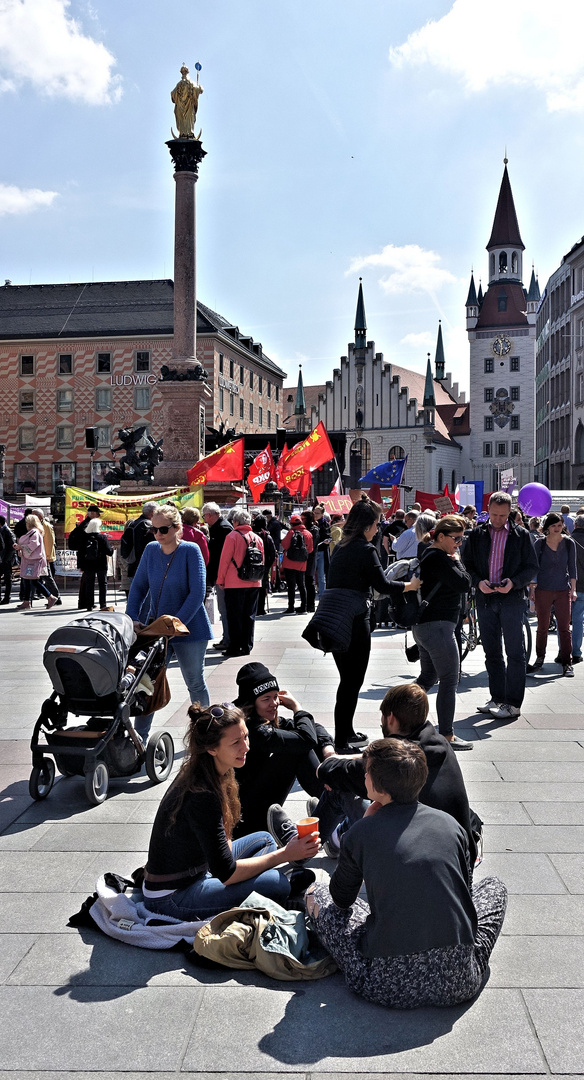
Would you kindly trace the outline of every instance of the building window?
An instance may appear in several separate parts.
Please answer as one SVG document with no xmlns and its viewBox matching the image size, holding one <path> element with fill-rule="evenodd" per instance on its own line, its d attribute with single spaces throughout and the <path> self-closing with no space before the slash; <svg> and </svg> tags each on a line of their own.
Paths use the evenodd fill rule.
<svg viewBox="0 0 584 1080">
<path fill-rule="evenodd" d="M 258 410 L 258 424 L 260 428 L 263 426 L 263 408 L 260 406 Z"/>
<path fill-rule="evenodd" d="M 484 431 L 494 431 L 494 420 L 492 416 L 484 416 Z"/>
<path fill-rule="evenodd" d="M 494 359 L 489 357 L 484 359 L 484 373 L 494 373 Z"/>
<path fill-rule="evenodd" d="M 510 372 L 520 372 L 520 357 L 510 357 Z"/>
<path fill-rule="evenodd" d="M 19 411 L 22 413 L 30 413 L 34 412 L 34 391 L 30 390 L 21 390 L 19 396 Z"/>
<path fill-rule="evenodd" d="M 73 371 L 73 359 L 72 354 L 60 354 L 58 360 L 58 375 L 70 375 Z"/>
<path fill-rule="evenodd" d="M 279 401 L 279 387 L 280 386 L 276 385 L 275 390 L 275 399 L 278 404 Z"/>
<path fill-rule="evenodd" d="M 240 397 L 239 402 L 239 417 L 242 421 L 244 418 L 244 402 L 243 398 Z"/>
<path fill-rule="evenodd" d="M 18 494 L 29 493 L 34 493 L 37 489 L 37 465 L 33 463 L 19 463 L 14 465 L 14 492 Z"/>
<path fill-rule="evenodd" d="M 109 425 L 101 424 L 96 427 L 97 437 L 97 448 L 109 448 L 111 444 L 111 426 Z"/>
<path fill-rule="evenodd" d="M 521 454 L 521 443 L 518 441 L 512 441 L 512 457 L 519 457 Z"/>
<path fill-rule="evenodd" d="M 492 402 L 494 398 L 494 388 L 485 388 L 484 393 L 484 402 Z"/>
<path fill-rule="evenodd" d="M 239 380 L 241 385 L 245 384 L 244 383 L 244 369 L 243 365 L 240 365 L 239 370 Z"/>
<path fill-rule="evenodd" d="M 389 451 L 388 456 L 389 461 L 396 459 L 400 460 L 405 458 L 406 455 L 403 447 L 398 445 L 393 445 Z"/>
<path fill-rule="evenodd" d="M 74 430 L 72 426 L 69 425 L 65 426 L 57 426 L 57 448 L 62 449 L 69 449 L 73 447 Z"/>
<path fill-rule="evenodd" d="M 232 417 L 234 414 L 234 395 L 230 393 L 229 398 L 229 413 Z"/>
<path fill-rule="evenodd" d="M 497 455 L 504 458 L 507 454 L 507 442 L 499 442 L 496 444 L 497 450 Z"/>
<path fill-rule="evenodd" d="M 512 401 L 520 401 L 520 388 L 517 386 L 512 386 L 510 390 L 511 398 Z"/>
<path fill-rule="evenodd" d="M 249 375 L 249 387 L 251 391 L 253 388 L 253 381 L 254 375 L 253 371 L 250 370 Z"/>
<path fill-rule="evenodd" d="M 71 462 L 59 462 L 52 465 L 52 487 L 53 493 L 55 493 L 57 483 L 63 483 L 67 486 L 76 485 L 76 464 Z M 111 468 L 111 463 L 108 463 L 108 468 Z M 95 479 L 95 471 L 94 473 L 94 481 Z"/>
<path fill-rule="evenodd" d="M 111 408 L 111 389 L 108 387 L 105 387 L 96 389 L 96 411 L 109 411 Z"/>
<path fill-rule="evenodd" d="M 31 426 L 24 426 L 19 429 L 19 450 L 32 450 L 35 446 L 35 428 Z"/>
<path fill-rule="evenodd" d="M 444 485 L 443 484 L 443 469 L 439 467 L 438 474 L 438 480 L 437 485 L 439 490 L 442 490 Z"/>
<path fill-rule="evenodd" d="M 136 353 L 136 372 L 150 372 L 150 352 L 139 350 Z"/>
<path fill-rule="evenodd" d="M 259 376 L 258 379 L 258 392 L 261 396 L 262 393 L 263 387 L 263 380 L 261 376 Z"/>
<path fill-rule="evenodd" d="M 254 412 L 253 408 L 253 404 L 251 401 L 249 404 L 249 422 L 253 424 L 254 417 L 253 412 Z M 250 374 L 251 376 L 251 371 Z"/>
<path fill-rule="evenodd" d="M 504 294 L 500 294 L 498 297 L 498 312 L 507 312 L 507 296 Z"/>
<path fill-rule="evenodd" d="M 511 416 L 510 421 L 510 430 L 519 430 L 520 426 L 520 418 L 517 414 L 516 416 Z"/>
<path fill-rule="evenodd" d="M 224 372 L 224 354 L 220 353 L 219 354 L 219 371 L 222 375 Z"/>
<path fill-rule="evenodd" d="M 229 361 L 229 376 L 233 381 L 235 374 L 235 367 L 234 362 L 231 358 Z"/>
<path fill-rule="evenodd" d="M 275 419 L 275 425 L 276 431 L 279 427 L 279 416 L 280 415 L 276 414 Z"/>
<path fill-rule="evenodd" d="M 57 412 L 61 413 L 66 412 L 71 412 L 73 409 L 73 389 L 65 389 L 57 391 Z"/>
<path fill-rule="evenodd" d="M 96 368 L 98 374 L 104 374 L 111 373 L 111 353 L 107 352 L 98 352 L 96 360 Z"/>
<path fill-rule="evenodd" d="M 20 375 L 23 376 L 34 375 L 34 355 L 21 355 L 20 360 Z"/>
<path fill-rule="evenodd" d="M 224 411 L 224 392 L 223 388 L 219 388 L 219 407 L 220 411 Z"/>
<path fill-rule="evenodd" d="M 271 428 L 271 412 L 272 411 L 268 410 L 267 415 L 267 425 L 269 431 Z"/>
<path fill-rule="evenodd" d="M 483 445 L 483 457 L 492 457 L 492 442 L 485 442 Z"/>
<path fill-rule="evenodd" d="M 267 384 L 267 396 L 269 400 L 271 397 L 271 382 L 268 381 Z"/>
<path fill-rule="evenodd" d="M 136 411 L 148 411 L 151 407 L 151 392 L 150 387 L 137 387 L 134 391 L 134 407 Z"/>
<path fill-rule="evenodd" d="M 371 447 L 369 441 L 363 438 L 357 438 L 351 443 L 349 453 L 349 468 L 352 487 L 357 487 L 359 478 L 371 469 Z"/>
</svg>

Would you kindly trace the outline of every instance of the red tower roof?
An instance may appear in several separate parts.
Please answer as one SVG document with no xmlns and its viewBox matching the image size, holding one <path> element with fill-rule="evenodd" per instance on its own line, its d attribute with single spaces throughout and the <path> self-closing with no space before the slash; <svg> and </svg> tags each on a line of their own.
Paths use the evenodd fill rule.
<svg viewBox="0 0 584 1080">
<path fill-rule="evenodd" d="M 487 246 L 487 250 L 500 247 L 514 247 L 523 250 L 525 247 L 521 239 L 507 167 L 506 160 L 498 199 L 491 236 Z"/>
</svg>

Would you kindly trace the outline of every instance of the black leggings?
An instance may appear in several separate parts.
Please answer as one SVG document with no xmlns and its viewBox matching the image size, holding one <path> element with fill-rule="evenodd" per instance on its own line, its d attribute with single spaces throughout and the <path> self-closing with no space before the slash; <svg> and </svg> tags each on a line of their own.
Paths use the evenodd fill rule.
<svg viewBox="0 0 584 1080">
<path fill-rule="evenodd" d="M 335 721 L 335 745 L 343 746 L 350 742 L 354 733 L 353 720 L 358 701 L 359 693 L 365 679 L 370 655 L 371 637 L 368 613 L 354 618 L 350 645 L 346 652 L 332 652 L 340 677 L 340 681 L 337 691 L 334 715 Z"/>
<path fill-rule="evenodd" d="M 23 599 L 26 601 L 33 601 L 37 587 L 40 592 L 41 592 L 48 598 L 52 595 L 44 583 L 40 578 L 34 579 L 27 579 L 26 577 L 22 579 L 23 591 Z"/>
<path fill-rule="evenodd" d="M 286 567 L 286 579 L 288 595 L 288 609 L 290 610 L 294 608 L 296 585 L 298 588 L 300 599 L 300 605 L 303 610 L 306 611 L 307 600 L 304 570 L 292 570 Z"/>
</svg>

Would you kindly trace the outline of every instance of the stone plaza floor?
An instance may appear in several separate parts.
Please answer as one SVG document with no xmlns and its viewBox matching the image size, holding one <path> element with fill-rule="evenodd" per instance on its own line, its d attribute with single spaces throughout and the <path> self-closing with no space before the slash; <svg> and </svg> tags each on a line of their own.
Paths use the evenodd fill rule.
<svg viewBox="0 0 584 1080">
<path fill-rule="evenodd" d="M 583 1075 L 584 1069 L 584 664 L 566 681 L 552 662 L 539 677 L 530 677 L 521 718 L 505 725 L 475 711 L 488 696 L 481 649 L 467 658 L 459 691 L 455 730 L 475 743 L 473 751 L 459 754 L 471 804 L 485 821 L 485 856 L 476 878 L 495 873 L 506 882 L 511 897 L 503 931 L 492 956 L 489 980 L 477 999 L 458 1008 L 387 1011 L 350 995 L 340 974 L 315 983 L 277 983 L 256 972 L 213 972 L 190 966 L 182 954 L 144 951 L 65 924 L 106 870 L 128 874 L 144 861 L 151 823 L 165 785 L 153 786 L 145 776 L 112 782 L 107 800 L 97 808 L 86 801 L 82 778 L 60 778 L 45 801 L 34 803 L 28 795 L 31 730 L 51 685 L 42 664 L 43 646 L 50 632 L 76 615 L 74 598 L 66 596 L 63 607 L 46 612 L 43 604 L 27 613 L 0 608 L 0 1079 L 105 1080 L 122 1075 L 130 1080 L 152 1074 L 161 1080 L 192 1073 L 198 1078 L 353 1077 L 465 1077 Z M 257 621 L 253 659 L 263 661 L 318 720 L 331 727 L 337 676 L 333 660 L 314 651 L 299 637 L 307 617 L 283 615 L 284 596 L 272 598 L 271 613 Z M 356 725 L 374 738 L 379 732 L 379 704 L 388 686 L 416 676 L 417 666 L 405 661 L 403 632 L 375 631 L 367 679 L 361 694 Z M 233 700 L 239 660 L 222 660 L 209 648 L 207 674 L 212 701 Z M 179 754 L 186 715 L 186 692 L 177 668 L 169 668 L 173 699 L 158 719 L 172 731 Z M 288 800 L 292 815 L 303 816 L 305 796 L 298 790 Z M 322 855 L 313 862 L 330 871 L 335 865 Z M 555 656 L 555 640 L 550 642 L 548 660 Z"/>
</svg>

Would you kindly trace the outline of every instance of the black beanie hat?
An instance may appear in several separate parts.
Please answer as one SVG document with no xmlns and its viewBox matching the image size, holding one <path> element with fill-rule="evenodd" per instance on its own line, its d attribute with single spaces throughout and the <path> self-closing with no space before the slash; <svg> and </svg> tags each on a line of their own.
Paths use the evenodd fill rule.
<svg viewBox="0 0 584 1080">
<path fill-rule="evenodd" d="M 251 663 L 244 665 L 238 672 L 236 678 L 240 693 L 234 703 L 239 707 L 253 705 L 258 697 L 270 691 L 279 691 L 279 686 L 277 680 L 263 663 Z"/>
</svg>

